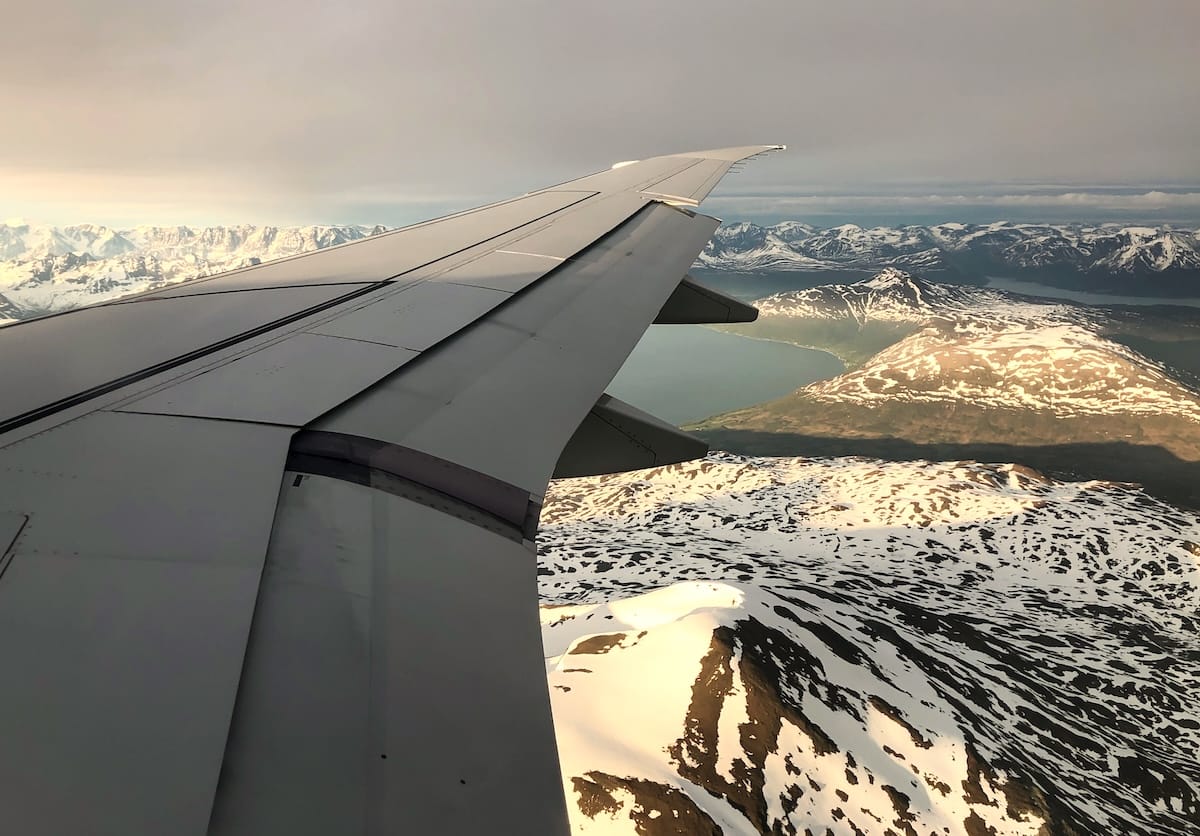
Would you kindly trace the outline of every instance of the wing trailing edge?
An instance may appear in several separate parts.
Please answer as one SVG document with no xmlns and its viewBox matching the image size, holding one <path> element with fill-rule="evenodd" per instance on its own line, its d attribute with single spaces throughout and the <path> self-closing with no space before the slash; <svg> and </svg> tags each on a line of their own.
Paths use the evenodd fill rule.
<svg viewBox="0 0 1200 836">
<path fill-rule="evenodd" d="M 707 444 L 669 424 L 606 393 L 587 414 L 563 450 L 555 469 L 554 478 L 564 478 L 595 475 L 641 469 L 677 463 L 703 457 L 708 451 Z"/>
<path fill-rule="evenodd" d="M 719 324 L 752 322 L 757 319 L 758 310 L 751 305 L 701 285 L 689 275 L 684 277 L 657 315 L 654 324 Z"/>
</svg>

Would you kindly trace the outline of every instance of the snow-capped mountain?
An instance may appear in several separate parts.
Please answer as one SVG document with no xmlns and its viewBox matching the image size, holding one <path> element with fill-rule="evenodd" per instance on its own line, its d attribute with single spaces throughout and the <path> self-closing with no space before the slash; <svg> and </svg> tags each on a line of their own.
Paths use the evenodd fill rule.
<svg viewBox="0 0 1200 836">
<path fill-rule="evenodd" d="M 742 222 L 720 227 L 698 261 L 698 266 L 744 272 L 792 270 L 799 271 L 874 271 L 891 266 L 927 275 L 940 274 L 948 278 L 981 277 L 989 274 L 1038 276 L 1059 284 L 1069 275 L 1088 278 L 1088 287 L 1107 291 L 1131 285 L 1148 294 L 1179 295 L 1200 291 L 1200 232 L 1172 228 L 998 223 L 982 224 L 945 223 L 940 225 L 866 228 L 851 224 L 826 229 L 791 222 L 767 227 Z"/>
<path fill-rule="evenodd" d="M 788 320 L 841 320 L 863 325 L 870 322 L 905 322 L 920 328 L 841 376 L 807 386 L 804 395 L 818 401 L 868 404 L 879 402 L 969 403 L 975 406 L 1040 410 L 1062 416 L 1089 415 L 1174 415 L 1200 424 L 1200 394 L 1179 382 L 1165 366 L 1106 336 L 1115 315 L 1103 309 L 1017 295 L 1000 290 L 932 283 L 892 268 L 866 281 L 777 294 L 757 303 L 765 326 Z"/>
<path fill-rule="evenodd" d="M 932 273 L 942 272 L 957 273 L 935 241 L 919 227 L 865 229 L 851 223 L 825 230 L 797 222 L 786 222 L 765 228 L 746 221 L 720 226 L 696 262 L 699 267 L 741 271 L 787 270 L 812 271 L 858 269 L 877 269 L 883 266 L 892 266 Z"/>
<path fill-rule="evenodd" d="M 954 281 L 980 281 L 988 272 L 1025 275 L 1058 284 L 1071 283 L 1064 272 L 1086 278 L 1089 289 L 1108 290 L 1135 289 L 1143 294 L 1200 295 L 1200 234 L 1164 228 L 993 223 L 864 228 L 850 223 L 825 230 L 793 220 L 767 227 L 737 222 L 720 227 L 697 261 L 697 267 L 737 271 L 875 271 L 888 266 Z M 249 225 L 208 227 L 144 226 L 121 230 L 87 224 L 63 227 L 0 223 L 0 321 L 69 309 L 176 282 L 353 241 L 386 230 L 383 226 L 316 226 L 287 228 Z"/>
<path fill-rule="evenodd" d="M 223 227 L 145 226 L 120 231 L 93 225 L 60 227 L 0 224 L 0 319 L 15 319 L 87 305 L 168 284 L 353 241 L 384 231 L 383 226 L 316 226 L 289 228 L 244 225 Z"/>
<path fill-rule="evenodd" d="M 548 494 L 540 537 L 543 640 L 573 832 L 617 834 L 907 834 L 1200 833 L 1200 643 L 1200 518 L 1149 498 L 1132 486 L 1101 482 L 1058 483 L 1020 466 L 837 459 L 758 459 L 716 453 L 703 461 L 635 473 L 556 482 Z"/>
<path fill-rule="evenodd" d="M 1089 308 L 1068 303 L 1023 296 L 999 290 L 929 281 L 897 268 L 886 268 L 872 278 L 849 284 L 834 284 L 776 294 L 755 302 L 762 316 L 802 318 L 849 319 L 862 324 L 870 321 L 887 322 L 925 323 L 933 320 L 982 318 L 1008 324 L 1037 321 L 1046 324 L 1062 322 L 1093 322 L 1096 318 Z"/>
<path fill-rule="evenodd" d="M 1054 325 L 1015 331 L 983 329 L 972 332 L 932 325 L 880 352 L 865 364 L 839 377 L 809 385 L 804 391 L 815 400 L 864 404 L 876 401 L 905 402 L 963 402 L 994 407 L 1041 410 L 1060 416 L 1101 415 L 1174 415 L 1200 425 L 1200 395 L 1179 383 L 1160 365 L 1122 345 L 1102 337 L 1090 329 L 1069 325 Z"/>
</svg>

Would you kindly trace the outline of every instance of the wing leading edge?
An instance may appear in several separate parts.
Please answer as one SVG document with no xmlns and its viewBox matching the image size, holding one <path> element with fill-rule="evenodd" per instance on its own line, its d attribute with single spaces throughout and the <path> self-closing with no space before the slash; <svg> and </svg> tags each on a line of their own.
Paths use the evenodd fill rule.
<svg viewBox="0 0 1200 836">
<path fill-rule="evenodd" d="M 8 519 L 0 562 L 0 656 L 9 683 L 0 693 L 0 801 L 15 832 L 88 833 L 568 832 L 537 626 L 534 532 L 545 487 L 566 448 L 573 451 L 568 471 L 591 470 L 606 443 L 625 448 L 616 460 L 651 464 L 699 452 L 652 419 L 602 393 L 649 323 L 747 314 L 710 293 L 678 288 L 717 222 L 689 211 L 734 163 L 778 146 L 751 147 L 653 158 L 373 239 L 1 329 L 0 521 Z"/>
</svg>

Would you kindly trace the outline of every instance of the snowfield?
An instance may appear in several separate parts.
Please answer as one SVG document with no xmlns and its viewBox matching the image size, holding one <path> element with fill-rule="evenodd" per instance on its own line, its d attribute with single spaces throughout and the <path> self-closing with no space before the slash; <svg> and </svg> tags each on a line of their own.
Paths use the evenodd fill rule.
<svg viewBox="0 0 1200 836">
<path fill-rule="evenodd" d="M 642 472 L 555 482 L 548 495 L 540 539 L 544 643 L 573 832 L 614 834 L 1141 833 L 1200 833 L 1200 639 L 1200 518 L 1149 498 L 1132 486 L 1109 483 L 1057 483 L 1019 466 L 862 460 L 756 459 L 715 453 L 706 460 Z"/>
<path fill-rule="evenodd" d="M 861 325 L 870 321 L 885 322 L 926 323 L 932 320 L 960 321 L 977 328 L 988 327 L 992 330 L 1014 326 L 1074 324 L 1084 326 L 1097 326 L 1105 320 L 1102 312 L 1072 303 L 1025 296 L 1000 290 L 933 282 L 896 268 L 886 268 L 870 279 L 849 284 L 833 284 L 775 294 L 754 302 L 761 316 L 782 316 L 803 318 L 850 319 Z"/>
<path fill-rule="evenodd" d="M 1105 309 L 1022 296 L 1003 291 L 930 282 L 891 267 L 868 281 L 775 294 L 757 303 L 763 320 L 848 320 L 860 326 L 870 322 L 899 322 L 925 326 L 870 358 L 867 362 L 837 377 L 805 386 L 804 393 L 820 401 L 868 404 L 885 402 L 934 403 L 964 402 L 979 406 L 1046 411 L 1059 416 L 1104 415 L 1174 415 L 1200 424 L 1200 393 L 1180 383 L 1163 365 L 1103 335 L 1109 316 Z"/>
<path fill-rule="evenodd" d="M 1115 342 L 1100 337 L 1088 329 L 1063 324 L 1020 331 L 985 331 L 967 335 L 930 326 L 881 352 L 859 368 L 835 378 L 810 385 L 804 390 L 818 401 L 868 403 L 873 401 L 942 402 L 962 401 L 996 407 L 1051 411 L 1060 416 L 1128 414 L 1141 415 L 1171 414 L 1200 424 L 1200 396 L 1177 382 L 1160 365 Z"/>
</svg>

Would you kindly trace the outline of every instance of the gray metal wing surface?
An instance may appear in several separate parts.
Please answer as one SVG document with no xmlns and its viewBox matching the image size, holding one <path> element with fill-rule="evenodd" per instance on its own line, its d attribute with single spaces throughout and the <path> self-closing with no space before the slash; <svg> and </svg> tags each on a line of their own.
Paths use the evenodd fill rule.
<svg viewBox="0 0 1200 836">
<path fill-rule="evenodd" d="M 654 465 L 704 452 L 685 436 L 603 393 L 649 323 L 742 315 L 742 306 L 680 284 L 718 222 L 692 211 L 733 163 L 776 147 L 753 146 L 660 157 L 628 164 L 511 200 L 357 242 L 0 329 L 0 806 L 6 831 L 24 834 L 566 833 L 568 829 L 540 645 L 534 540 L 542 498 L 551 475 Z"/>
</svg>

